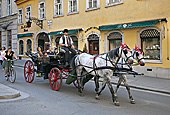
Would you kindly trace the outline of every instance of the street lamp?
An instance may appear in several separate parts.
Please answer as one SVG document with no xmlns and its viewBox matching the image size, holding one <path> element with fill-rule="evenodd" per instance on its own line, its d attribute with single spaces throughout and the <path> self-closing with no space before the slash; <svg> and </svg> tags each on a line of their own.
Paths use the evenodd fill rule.
<svg viewBox="0 0 170 115">
<path fill-rule="evenodd" d="M 31 27 L 32 21 L 31 23 L 30 18 L 26 23 L 28 28 Z"/>
</svg>

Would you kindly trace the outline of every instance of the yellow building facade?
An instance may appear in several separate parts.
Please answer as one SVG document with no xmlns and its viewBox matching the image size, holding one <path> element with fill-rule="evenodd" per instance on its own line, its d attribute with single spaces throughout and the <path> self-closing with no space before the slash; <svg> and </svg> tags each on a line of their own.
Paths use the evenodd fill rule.
<svg viewBox="0 0 170 115">
<path fill-rule="evenodd" d="M 49 46 L 58 47 L 59 38 L 63 35 L 62 30 L 66 28 L 69 29 L 69 34 L 72 38 L 75 44 L 76 48 L 82 50 L 86 47 L 88 52 L 94 54 L 100 53 L 105 53 L 114 48 L 120 45 L 120 42 L 126 43 L 130 48 L 134 48 L 135 44 L 140 45 L 141 49 L 145 52 L 146 63 L 146 67 L 134 67 L 138 70 L 145 73 L 145 75 L 170 79 L 170 62 L 169 58 L 170 54 L 170 30 L 169 32 L 170 24 L 170 6 L 169 8 L 170 1 L 168 0 L 103 0 L 15 0 L 18 7 L 18 48 L 20 56 L 24 56 L 24 52 L 31 50 L 35 52 L 38 45 L 42 45 L 45 50 L 47 50 Z M 26 28 L 26 23 L 29 19 L 29 17 L 34 18 L 41 20 L 43 24 L 41 29 L 39 22 L 33 20 L 30 28 Z"/>
</svg>

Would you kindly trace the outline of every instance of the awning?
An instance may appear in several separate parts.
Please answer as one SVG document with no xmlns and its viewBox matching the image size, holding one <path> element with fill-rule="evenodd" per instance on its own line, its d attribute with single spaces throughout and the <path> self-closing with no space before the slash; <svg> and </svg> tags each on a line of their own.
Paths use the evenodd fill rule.
<svg viewBox="0 0 170 115">
<path fill-rule="evenodd" d="M 78 28 L 80 29 L 72 29 L 68 30 L 69 35 L 70 34 L 77 33 L 79 31 L 83 30 L 83 28 Z M 63 34 L 63 31 L 56 31 L 48 33 L 48 35 L 56 35 Z"/>
<path fill-rule="evenodd" d="M 116 29 L 130 28 L 139 27 L 143 27 L 150 26 L 154 25 L 160 21 L 166 21 L 166 18 L 161 19 L 150 20 L 144 21 L 135 22 L 127 23 L 120 24 L 110 25 L 105 25 L 99 26 L 99 30 L 103 30 Z"/>
<path fill-rule="evenodd" d="M 34 34 L 32 33 L 24 33 L 22 34 L 18 34 L 17 36 L 18 38 L 23 37 L 32 36 Z"/>
</svg>

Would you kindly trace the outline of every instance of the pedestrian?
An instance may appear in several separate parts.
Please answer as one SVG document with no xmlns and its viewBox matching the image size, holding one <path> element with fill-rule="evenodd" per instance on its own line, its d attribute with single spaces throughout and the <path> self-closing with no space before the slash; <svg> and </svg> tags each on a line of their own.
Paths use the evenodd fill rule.
<svg viewBox="0 0 170 115">
<path fill-rule="evenodd" d="M 37 47 L 37 53 L 38 57 L 43 57 L 43 50 L 42 46 L 38 46 L 40 47 Z"/>
<path fill-rule="evenodd" d="M 54 55 L 54 52 L 53 52 L 51 47 L 49 47 L 49 50 L 47 52 L 48 55 Z"/>
<path fill-rule="evenodd" d="M 72 56 L 75 55 L 76 55 L 76 51 L 74 49 L 73 41 L 71 37 L 69 36 L 68 35 L 68 29 L 64 29 L 63 34 L 64 32 L 64 36 L 61 37 L 59 43 L 61 47 L 61 48 L 65 50 L 65 65 L 68 66 L 69 64 L 69 58 L 71 55 L 69 55 L 69 51 L 73 52 L 72 53 Z"/>
<path fill-rule="evenodd" d="M 2 47 L 2 50 L 0 52 L 0 62 L 1 66 L 4 59 L 3 56 L 4 58 L 5 48 L 6 47 Z"/>
<path fill-rule="evenodd" d="M 6 52 L 5 50 L 4 56 L 3 67 L 5 67 L 5 77 L 8 77 L 7 72 L 8 74 L 9 68 L 11 65 L 11 60 L 13 60 L 13 56 L 17 61 L 17 58 L 14 51 L 13 52 L 10 46 Z"/>
</svg>

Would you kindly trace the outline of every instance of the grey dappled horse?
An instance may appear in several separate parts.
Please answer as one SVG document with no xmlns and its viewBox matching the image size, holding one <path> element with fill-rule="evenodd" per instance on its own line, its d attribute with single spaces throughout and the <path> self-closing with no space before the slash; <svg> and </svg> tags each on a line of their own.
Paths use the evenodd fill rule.
<svg viewBox="0 0 170 115">
<path fill-rule="evenodd" d="M 132 104 L 135 104 L 135 102 L 130 92 L 130 87 L 128 86 L 126 74 L 120 74 L 116 75 L 119 77 L 118 83 L 116 88 L 114 92 L 114 96 L 117 97 L 117 93 L 118 89 L 122 82 L 123 82 L 128 92 L 130 101 Z M 133 49 L 131 49 L 133 58 L 142 66 L 146 65 L 145 64 L 144 57 L 143 59 L 144 54 L 141 50 L 140 47 L 135 46 L 135 48 Z M 96 99 L 99 99 L 99 96 L 105 87 L 106 85 L 106 83 L 105 78 L 102 83 L 102 88 L 98 91 L 99 86 L 98 82 L 99 83 L 98 79 L 95 80 L 96 82 L 95 81 L 96 85 L 96 90 L 95 88 L 96 92 Z M 124 63 L 123 60 L 124 59 L 120 59 L 118 63 L 118 67 L 121 68 L 123 67 L 121 67 L 122 65 L 120 64 Z M 119 103 L 117 100 L 117 105 L 119 105 Z M 130 66 L 131 68 L 131 65 Z M 129 69 L 129 66 L 128 67 Z"/>
<path fill-rule="evenodd" d="M 105 54 L 98 55 L 95 59 L 91 59 L 92 55 L 85 53 L 83 53 L 74 58 L 72 65 L 71 64 L 72 68 L 76 68 L 76 72 L 78 77 L 77 76 L 78 86 L 78 90 L 80 93 L 81 96 L 82 94 L 83 88 L 81 80 L 83 78 L 87 76 L 81 76 L 83 71 L 84 71 L 96 77 L 100 77 L 103 78 L 108 85 L 109 88 L 112 95 L 112 99 L 116 106 L 117 104 L 117 100 L 115 94 L 114 96 L 114 91 L 111 82 L 111 78 L 113 75 L 113 70 L 108 68 L 107 69 L 105 68 L 97 70 L 95 70 L 95 68 L 100 67 L 111 67 L 116 69 L 117 68 L 117 64 L 119 60 L 121 57 L 127 62 L 132 64 L 133 62 L 132 54 L 131 53 L 130 49 L 123 44 L 121 42 L 121 46 L 112 50 Z"/>
</svg>

